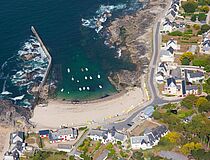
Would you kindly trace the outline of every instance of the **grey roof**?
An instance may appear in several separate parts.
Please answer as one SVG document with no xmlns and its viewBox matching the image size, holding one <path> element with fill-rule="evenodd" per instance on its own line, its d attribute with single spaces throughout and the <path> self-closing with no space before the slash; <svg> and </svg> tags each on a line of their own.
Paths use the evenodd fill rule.
<svg viewBox="0 0 210 160">
<path fill-rule="evenodd" d="M 131 137 L 131 143 L 134 144 L 140 144 L 138 143 L 145 144 L 143 143 L 147 144 L 150 143 L 148 144 L 153 145 L 156 140 L 159 140 L 160 137 L 162 137 L 162 135 L 166 133 L 169 130 L 165 127 L 167 126 L 162 125 L 160 126 L 159 126 L 153 129 L 149 132 L 145 132 L 144 135 L 145 136 L 137 136 Z"/>
<path fill-rule="evenodd" d="M 109 151 L 108 150 L 104 150 L 101 155 L 97 158 L 95 159 L 98 160 L 104 160 L 108 157 Z"/>
<path fill-rule="evenodd" d="M 103 137 L 105 130 L 102 130 L 92 129 L 89 134 L 90 135 L 95 135 L 101 137 Z"/>
<path fill-rule="evenodd" d="M 152 117 L 152 115 L 155 110 L 154 111 L 154 106 L 149 106 L 142 111 L 145 115 L 146 115 L 150 117 L 151 115 Z"/>
<path fill-rule="evenodd" d="M 101 137 L 103 137 L 103 139 L 107 139 L 108 133 L 112 133 L 111 134 L 116 140 L 123 141 L 125 140 L 127 136 L 121 133 L 117 132 L 117 130 L 113 127 L 112 129 L 104 130 L 102 130 L 92 129 L 89 134 L 90 135 L 94 136 L 95 135 Z"/>
<path fill-rule="evenodd" d="M 203 77 L 204 75 L 204 73 L 199 71 L 195 71 L 195 72 L 190 70 L 186 70 L 186 71 L 190 76 L 190 78 Z"/>
<path fill-rule="evenodd" d="M 174 50 L 171 46 L 166 50 L 169 51 L 172 55 L 174 51 Z"/>
<path fill-rule="evenodd" d="M 161 50 L 160 52 L 160 56 L 172 56 L 171 52 L 167 50 Z"/>
<path fill-rule="evenodd" d="M 198 86 L 196 85 L 186 85 L 186 90 L 189 90 L 187 91 L 192 90 L 198 90 Z"/>
<path fill-rule="evenodd" d="M 189 47 L 188 51 L 194 53 L 196 51 L 197 47 L 197 45 L 193 45 Z"/>
<path fill-rule="evenodd" d="M 161 157 L 173 160 L 188 160 L 188 158 L 183 155 L 182 154 L 170 151 L 160 151 L 159 156 L 161 156 Z"/>
<path fill-rule="evenodd" d="M 171 71 L 170 75 L 174 78 L 177 79 L 181 79 L 181 70 L 178 66 L 176 69 L 171 70 Z"/>
<path fill-rule="evenodd" d="M 21 138 L 23 142 L 24 140 L 24 132 L 18 131 L 16 132 L 14 132 L 10 134 L 10 143 L 13 143 L 13 140 L 17 137 Z"/>
<path fill-rule="evenodd" d="M 58 131 L 53 132 L 51 131 L 49 135 L 50 142 L 51 141 L 58 140 L 62 140 L 58 137 L 60 136 L 69 135 L 74 135 L 72 136 L 76 138 L 78 135 L 78 130 L 75 128 L 63 128 L 61 129 L 56 130 Z"/>
</svg>

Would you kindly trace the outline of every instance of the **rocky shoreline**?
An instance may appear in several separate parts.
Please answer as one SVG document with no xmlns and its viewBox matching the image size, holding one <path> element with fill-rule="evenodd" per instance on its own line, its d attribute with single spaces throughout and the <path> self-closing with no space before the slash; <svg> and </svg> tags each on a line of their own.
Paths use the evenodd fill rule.
<svg viewBox="0 0 210 160">
<path fill-rule="evenodd" d="M 131 71 L 126 70 L 122 70 L 119 72 L 110 74 L 110 78 L 114 81 L 113 85 L 119 90 L 123 90 L 124 89 L 128 90 L 128 88 L 136 86 L 141 86 L 141 78 L 142 74 L 146 73 L 148 69 L 149 64 L 152 51 L 152 29 L 155 22 L 160 13 L 164 10 L 167 5 L 168 1 L 166 0 L 151 0 L 147 2 L 144 8 L 139 10 L 131 15 L 127 15 L 123 17 L 115 19 L 109 26 L 106 31 L 109 35 L 108 44 L 116 46 L 120 52 L 119 58 L 128 58 L 132 63 L 136 65 L 135 70 Z"/>
</svg>

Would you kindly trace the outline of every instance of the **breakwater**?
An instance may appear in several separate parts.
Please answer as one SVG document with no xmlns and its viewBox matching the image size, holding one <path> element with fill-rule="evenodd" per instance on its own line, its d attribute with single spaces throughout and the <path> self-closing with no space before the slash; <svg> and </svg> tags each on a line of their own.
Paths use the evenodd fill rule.
<svg viewBox="0 0 210 160">
<path fill-rule="evenodd" d="M 48 65 L 46 71 L 42 80 L 39 86 L 39 90 L 38 88 L 39 92 L 40 92 L 44 84 L 45 84 L 49 74 L 52 64 L 52 58 L 50 54 L 47 49 L 38 33 L 34 27 L 35 26 L 31 26 L 31 30 L 34 35 L 37 39 L 40 44 L 41 48 L 42 48 L 48 59 Z"/>
</svg>

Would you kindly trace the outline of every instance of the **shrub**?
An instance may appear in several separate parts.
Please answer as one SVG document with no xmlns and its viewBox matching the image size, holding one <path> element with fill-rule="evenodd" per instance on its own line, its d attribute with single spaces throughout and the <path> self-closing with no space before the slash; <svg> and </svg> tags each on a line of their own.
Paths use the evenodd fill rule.
<svg viewBox="0 0 210 160">
<path fill-rule="evenodd" d="M 198 20 L 202 22 L 202 21 L 206 21 L 206 19 L 207 15 L 203 13 L 199 13 L 201 14 L 198 14 Z"/>
<path fill-rule="evenodd" d="M 191 17 L 191 21 L 195 22 L 197 17 L 197 15 L 193 14 Z"/>
<path fill-rule="evenodd" d="M 185 12 L 190 13 L 196 12 L 194 11 L 197 9 L 198 5 L 199 4 L 193 1 L 186 1 L 188 2 L 183 2 L 182 4 L 182 8 L 183 8 Z"/>
<path fill-rule="evenodd" d="M 201 32 L 203 33 L 207 32 L 210 28 L 210 26 L 207 24 L 205 24 L 201 26 Z"/>
<path fill-rule="evenodd" d="M 190 60 L 188 58 L 184 57 L 181 62 L 183 66 L 184 65 L 189 65 L 190 64 Z"/>
<path fill-rule="evenodd" d="M 180 31 L 175 31 L 170 33 L 167 35 L 174 36 L 182 36 L 184 34 Z"/>
<path fill-rule="evenodd" d="M 200 25 L 198 24 L 194 24 L 193 27 L 194 29 L 199 30 L 200 29 Z"/>
</svg>

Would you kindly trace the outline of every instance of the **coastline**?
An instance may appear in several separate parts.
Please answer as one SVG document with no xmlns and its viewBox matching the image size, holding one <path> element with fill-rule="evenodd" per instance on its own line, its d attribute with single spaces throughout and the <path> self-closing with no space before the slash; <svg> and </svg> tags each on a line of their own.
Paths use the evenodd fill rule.
<svg viewBox="0 0 210 160">
<path fill-rule="evenodd" d="M 36 107 L 34 111 L 34 115 L 31 121 L 39 128 L 54 128 L 58 127 L 63 124 L 69 125 L 69 126 L 89 124 L 96 124 L 96 125 L 113 118 L 114 117 L 118 117 L 129 114 L 133 110 L 137 108 L 143 107 L 143 103 L 145 103 L 149 100 L 147 91 L 146 82 L 144 74 L 149 70 L 148 66 L 150 59 L 152 51 L 152 31 L 153 25 L 161 12 L 165 9 L 167 1 L 156 1 L 154 0 L 149 3 L 147 7 L 143 10 L 138 11 L 135 15 L 126 16 L 120 19 L 116 19 L 110 26 L 112 28 L 114 23 L 114 27 L 112 31 L 113 35 L 117 35 L 113 33 L 119 33 L 119 24 L 125 24 L 130 28 L 133 23 L 134 27 L 138 23 L 140 28 L 136 29 L 135 27 L 129 31 L 129 37 L 134 38 L 134 39 L 127 38 L 128 40 L 124 47 L 129 51 L 134 51 L 129 55 L 135 63 L 139 64 L 138 70 L 130 73 L 127 71 L 122 71 L 128 78 L 127 82 L 120 79 L 119 82 L 124 83 L 131 84 L 126 87 L 127 88 L 118 94 L 97 100 L 92 101 L 88 101 L 84 103 L 80 102 L 77 104 L 72 104 L 65 101 L 57 100 L 49 100 L 48 107 Z M 143 59 L 147 58 L 147 64 L 143 63 L 143 69 L 141 63 Z M 139 50 L 145 52 L 144 56 L 138 52 L 134 52 Z M 149 15 L 153 17 L 150 18 L 150 22 L 146 21 Z M 111 42 L 114 43 L 118 40 L 117 38 Z M 140 31 L 143 25 L 145 28 L 141 31 Z M 130 79 L 129 78 L 134 78 L 134 80 Z M 131 22 L 127 21 L 131 19 Z M 134 37 L 133 34 L 137 34 Z M 157 5 L 159 7 L 157 10 Z M 56 119 L 56 122 L 53 121 Z M 135 19 L 135 23 L 133 22 Z"/>
</svg>

